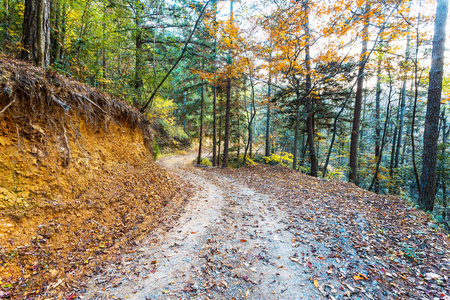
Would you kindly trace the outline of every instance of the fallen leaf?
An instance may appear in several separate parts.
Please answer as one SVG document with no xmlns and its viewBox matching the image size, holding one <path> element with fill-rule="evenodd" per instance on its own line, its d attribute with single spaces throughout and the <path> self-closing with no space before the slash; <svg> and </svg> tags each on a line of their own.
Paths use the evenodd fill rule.
<svg viewBox="0 0 450 300">
<path fill-rule="evenodd" d="M 298 263 L 300 262 L 297 258 L 293 257 L 289 257 L 290 260 Z"/>
<path fill-rule="evenodd" d="M 351 292 L 354 292 L 356 290 L 348 284 L 346 283 L 344 283 Z"/>
<path fill-rule="evenodd" d="M 314 286 L 317 288 L 319 288 L 319 285 L 318 280 L 314 280 Z"/>
</svg>

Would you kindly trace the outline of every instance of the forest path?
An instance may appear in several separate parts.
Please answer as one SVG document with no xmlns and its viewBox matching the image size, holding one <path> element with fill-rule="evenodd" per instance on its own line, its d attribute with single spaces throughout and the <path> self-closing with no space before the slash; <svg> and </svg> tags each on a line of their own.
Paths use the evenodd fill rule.
<svg viewBox="0 0 450 300">
<path fill-rule="evenodd" d="M 450 300 L 450 240 L 448 234 L 434 224 L 428 215 L 413 208 L 410 204 L 396 197 L 377 195 L 340 180 L 325 180 L 308 176 L 284 167 L 262 165 L 234 170 L 209 167 L 194 167 L 194 155 L 167 157 L 157 161 L 162 167 L 195 186 L 195 191 L 176 222 L 168 221 L 128 252 L 120 251 L 120 264 L 110 263 L 92 278 L 85 293 L 79 298 L 90 299 L 291 299 L 441 299 Z"/>
<path fill-rule="evenodd" d="M 292 232 L 288 230 L 288 216 L 270 196 L 257 192 L 237 179 L 222 173 L 218 169 L 192 166 L 194 155 L 166 157 L 158 161 L 160 165 L 199 188 L 182 213 L 180 218 L 167 233 L 162 230 L 156 232 L 133 253 L 123 255 L 121 266 L 111 265 L 102 276 L 93 278 L 84 297 L 90 299 L 212 299 L 243 299 L 327 299 L 315 286 L 312 278 L 317 276 L 319 267 L 325 272 L 327 266 L 315 262 L 313 268 L 308 257 L 310 243 L 296 243 Z"/>
</svg>

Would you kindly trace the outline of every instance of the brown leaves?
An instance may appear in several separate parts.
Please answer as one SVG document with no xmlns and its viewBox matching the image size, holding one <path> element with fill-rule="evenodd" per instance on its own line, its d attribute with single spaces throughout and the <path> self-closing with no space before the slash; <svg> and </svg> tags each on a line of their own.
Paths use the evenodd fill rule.
<svg viewBox="0 0 450 300">
<path fill-rule="evenodd" d="M 250 186 L 263 193 L 271 194 L 274 199 L 280 199 L 280 204 L 290 211 L 293 217 L 293 224 L 308 224 L 299 228 L 310 231 L 315 236 L 316 240 L 333 245 L 329 258 L 339 258 L 341 264 L 325 273 L 329 276 L 338 276 L 349 290 L 347 294 L 362 293 L 370 298 L 376 295 L 380 298 L 385 298 L 383 291 L 389 294 L 394 293 L 399 297 L 414 299 L 420 298 L 425 294 L 439 298 L 448 297 L 448 291 L 450 271 L 450 260 L 449 239 L 447 234 L 435 226 L 423 212 L 411 209 L 410 205 L 399 198 L 388 196 L 380 196 L 359 188 L 352 184 L 336 180 L 328 181 L 304 175 L 283 167 L 260 166 L 228 171 L 234 176 L 238 176 Z M 314 254 L 321 261 L 327 262 L 328 257 Z M 307 266 L 312 270 L 317 270 L 309 260 Z M 371 292 L 365 290 L 372 281 Z M 353 287 L 344 281 L 352 282 Z"/>
<path fill-rule="evenodd" d="M 45 286 L 51 287 L 50 293 L 55 296 L 64 291 L 65 298 L 71 299 L 71 289 L 79 285 L 83 276 L 92 276 L 105 261 L 112 261 L 120 259 L 120 251 L 116 251 L 119 245 L 123 250 L 133 245 L 138 238 L 159 224 L 161 218 L 179 208 L 188 193 L 182 197 L 179 192 L 184 185 L 151 162 L 134 167 L 125 165 L 108 170 L 98 177 L 95 185 L 70 203 L 65 203 L 65 209 L 55 214 L 47 210 L 43 210 L 43 215 L 47 217 L 38 228 L 38 233 L 28 245 L 11 245 L 10 251 L 17 253 L 14 258 L 8 260 L 7 253 L 0 250 L 0 261 L 7 261 L 7 269 L 0 269 L 0 279 L 6 278 L 5 271 L 17 268 L 8 285 L 3 281 L 4 292 L 0 289 L 2 296 L 23 294 L 36 297 L 45 290 Z M 68 276 L 72 272 L 76 277 Z M 151 263 L 156 265 L 157 261 Z"/>
</svg>

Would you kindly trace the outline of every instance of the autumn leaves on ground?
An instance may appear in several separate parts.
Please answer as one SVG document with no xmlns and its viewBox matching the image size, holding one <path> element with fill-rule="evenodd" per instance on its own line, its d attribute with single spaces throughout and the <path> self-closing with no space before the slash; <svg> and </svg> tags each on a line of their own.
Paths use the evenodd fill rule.
<svg viewBox="0 0 450 300">
<path fill-rule="evenodd" d="M 283 167 L 259 166 L 238 169 L 198 168 L 191 165 L 194 156 L 181 156 L 170 162 L 162 161 L 163 169 L 152 161 L 152 132 L 146 120 L 136 110 L 97 91 L 51 72 L 45 72 L 14 60 L 2 59 L 0 86 L 0 103 L 3 108 L 0 117 L 0 223 L 0 298 L 27 299 L 124 298 L 145 299 L 195 299 L 327 299 L 449 299 L 450 258 L 448 234 L 434 224 L 427 214 L 417 210 L 399 198 L 378 196 L 345 182 L 313 178 Z"/>
</svg>

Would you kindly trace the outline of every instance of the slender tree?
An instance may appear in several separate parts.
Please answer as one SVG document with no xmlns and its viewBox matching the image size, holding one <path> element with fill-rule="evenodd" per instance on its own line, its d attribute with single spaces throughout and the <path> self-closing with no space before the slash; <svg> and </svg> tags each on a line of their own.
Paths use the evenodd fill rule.
<svg viewBox="0 0 450 300">
<path fill-rule="evenodd" d="M 421 180 L 421 190 L 419 196 L 419 206 L 426 211 L 432 211 L 434 207 L 436 184 L 437 141 L 438 143 L 440 108 L 442 87 L 446 30 L 448 11 L 448 0 L 438 0 L 436 12 L 432 53 L 432 59 L 429 77 L 429 83 L 427 105 L 423 143 L 423 162 Z"/>
<path fill-rule="evenodd" d="M 362 34 L 362 51 L 361 53 L 358 71 L 358 78 L 356 90 L 354 113 L 353 119 L 351 136 L 350 159 L 350 164 L 349 181 L 355 183 L 356 183 L 357 179 L 357 165 L 358 153 L 359 135 L 360 125 L 361 111 L 363 92 L 364 74 L 367 55 L 367 45 L 369 37 L 369 14 L 370 8 L 369 1 L 366 1 L 366 5 L 364 11 L 364 24 Z"/>
<path fill-rule="evenodd" d="M 227 82 L 226 87 L 226 96 L 225 115 L 224 144 L 222 167 L 227 167 L 228 163 L 229 148 L 230 132 L 230 127 L 231 105 L 231 77 L 229 74 L 226 81 Z M 233 22 L 233 0 L 231 0 L 230 3 L 230 22 Z M 231 50 L 229 50 L 228 64 L 231 65 Z"/>
</svg>

